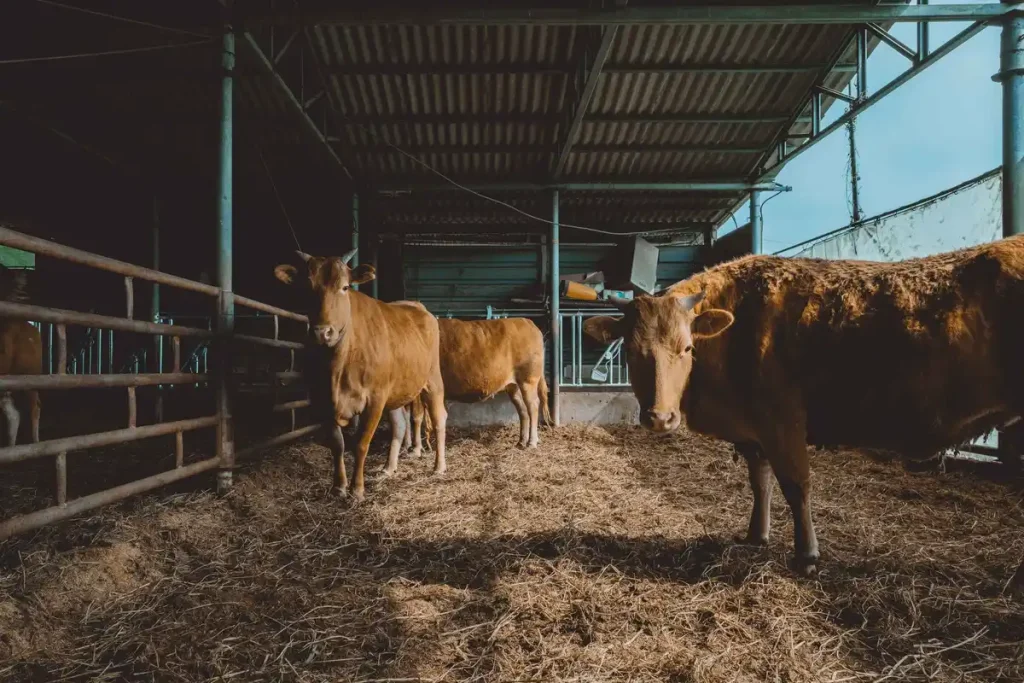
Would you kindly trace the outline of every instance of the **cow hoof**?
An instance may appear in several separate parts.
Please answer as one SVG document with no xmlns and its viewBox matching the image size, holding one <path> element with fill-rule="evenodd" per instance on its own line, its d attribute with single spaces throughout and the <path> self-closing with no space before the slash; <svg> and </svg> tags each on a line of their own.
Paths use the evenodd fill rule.
<svg viewBox="0 0 1024 683">
<path fill-rule="evenodd" d="M 423 457 L 424 454 L 422 450 L 415 450 L 411 451 L 411 456 L 415 458 L 419 458 Z"/>
<path fill-rule="evenodd" d="M 354 506 L 357 505 L 365 500 L 365 493 L 363 489 L 353 489 L 350 493 L 349 497 L 350 501 L 350 504 Z"/>
<path fill-rule="evenodd" d="M 438 477 L 443 477 L 446 473 L 446 467 L 441 467 L 443 468 L 435 468 L 433 472 L 433 476 Z"/>
<path fill-rule="evenodd" d="M 518 448 L 524 450 L 528 448 L 528 442 L 519 442 L 517 445 Z"/>
<path fill-rule="evenodd" d="M 534 449 L 538 447 L 538 442 L 534 441 L 529 443 L 528 446 L 529 449 Z"/>
<path fill-rule="evenodd" d="M 808 557 L 796 557 L 794 560 L 794 571 L 799 575 L 805 578 L 815 578 L 818 573 L 817 565 L 819 560 L 819 556 L 810 556 Z"/>
<path fill-rule="evenodd" d="M 767 546 L 769 541 L 768 538 L 763 538 L 758 536 L 747 534 L 747 535 L 734 537 L 736 544 L 740 545 L 749 546 L 762 547 Z"/>
<path fill-rule="evenodd" d="M 345 498 L 348 496 L 348 492 L 346 488 L 336 485 L 331 488 L 330 495 L 340 498 Z"/>
<path fill-rule="evenodd" d="M 391 477 L 395 475 L 397 471 L 397 467 L 393 469 L 385 468 L 381 469 L 378 474 L 379 478 L 386 479 Z"/>
</svg>

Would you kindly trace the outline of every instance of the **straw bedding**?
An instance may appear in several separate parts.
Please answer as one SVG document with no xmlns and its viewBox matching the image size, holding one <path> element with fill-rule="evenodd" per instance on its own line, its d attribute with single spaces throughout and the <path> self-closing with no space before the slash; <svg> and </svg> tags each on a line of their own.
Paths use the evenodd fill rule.
<svg viewBox="0 0 1024 683">
<path fill-rule="evenodd" d="M 325 449 L 308 443 L 281 449 L 243 468 L 234 491 L 222 499 L 202 488 L 164 490 L 0 545 L 0 680 L 323 681 L 1024 681 L 1024 592 L 1014 574 L 1024 556 L 1024 516 L 1020 491 L 972 472 L 909 471 L 900 464 L 848 453 L 814 454 L 816 519 L 824 556 L 817 580 L 799 579 L 785 567 L 793 530 L 781 495 L 775 494 L 772 544 L 764 549 L 735 545 L 733 535 L 745 528 L 751 502 L 744 469 L 726 445 L 685 434 L 661 439 L 632 428 L 567 427 L 543 431 L 539 450 L 515 450 L 513 428 L 450 433 L 449 472 L 441 481 L 429 476 L 430 460 L 403 459 L 397 476 L 369 484 L 367 502 L 354 508 L 327 495 L 329 465 Z"/>
</svg>

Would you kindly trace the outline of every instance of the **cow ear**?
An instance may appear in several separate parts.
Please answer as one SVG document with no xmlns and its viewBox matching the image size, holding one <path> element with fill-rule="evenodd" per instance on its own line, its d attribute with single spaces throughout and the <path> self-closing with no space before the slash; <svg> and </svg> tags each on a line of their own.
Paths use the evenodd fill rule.
<svg viewBox="0 0 1024 683">
<path fill-rule="evenodd" d="M 352 270 L 350 277 L 351 284 L 356 285 L 365 283 L 374 280 L 376 276 L 375 268 L 369 264 L 361 264 Z"/>
<path fill-rule="evenodd" d="M 691 324 L 691 333 L 696 339 L 716 337 L 730 327 L 734 323 L 734 318 L 733 314 L 725 310 L 719 309 L 710 309 L 703 312 L 695 318 Z"/>
<path fill-rule="evenodd" d="M 297 269 L 293 266 L 289 264 L 282 264 L 275 267 L 274 274 L 277 279 L 283 283 L 289 285 L 293 283 L 297 273 Z"/>
<path fill-rule="evenodd" d="M 587 319 L 584 323 L 583 328 L 584 333 L 596 340 L 605 343 L 610 343 L 623 336 L 623 322 L 621 318 L 615 318 L 607 316 L 598 316 Z"/>
</svg>

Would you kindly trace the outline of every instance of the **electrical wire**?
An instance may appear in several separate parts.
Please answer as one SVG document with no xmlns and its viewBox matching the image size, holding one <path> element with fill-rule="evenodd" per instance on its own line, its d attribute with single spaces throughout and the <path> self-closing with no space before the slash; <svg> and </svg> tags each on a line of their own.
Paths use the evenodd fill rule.
<svg viewBox="0 0 1024 683">
<path fill-rule="evenodd" d="M 73 11 L 131 24 L 138 25 L 188 36 L 211 38 L 209 34 L 202 33 L 153 23 L 121 16 L 111 14 L 99 11 L 62 3 L 51 0 L 35 0 L 37 3 L 66 10 Z"/>
<path fill-rule="evenodd" d="M 276 199 L 285 218 L 294 240 L 299 251 L 303 251 L 296 233 L 296 232 L 281 198 L 277 187 L 263 153 L 262 147 L 258 145 L 259 156 L 262 164 L 272 188 Z"/>
<path fill-rule="evenodd" d="M 455 187 L 480 198 L 507 208 L 532 220 L 547 224 L 554 225 L 554 221 L 532 214 L 504 201 L 487 195 L 461 184 L 417 158 L 416 156 L 402 149 L 398 146 L 386 140 L 374 131 L 361 124 L 353 122 L 342 116 L 341 118 L 351 125 L 359 127 L 400 154 L 438 176 Z M 619 232 L 609 231 L 568 223 L 558 222 L 559 227 L 613 236 L 631 236 L 686 232 L 691 231 L 686 228 L 669 228 L 658 230 L 651 230 L 628 232 Z"/>
<path fill-rule="evenodd" d="M 0 60 L 0 65 L 4 65 L 25 63 L 59 61 L 64 60 L 136 53 L 148 52 L 167 49 L 191 47 L 210 43 L 215 39 L 207 38 L 202 40 L 149 46 L 134 48 L 129 48 L 88 53 L 78 53 L 74 54 L 13 58 Z"/>
</svg>

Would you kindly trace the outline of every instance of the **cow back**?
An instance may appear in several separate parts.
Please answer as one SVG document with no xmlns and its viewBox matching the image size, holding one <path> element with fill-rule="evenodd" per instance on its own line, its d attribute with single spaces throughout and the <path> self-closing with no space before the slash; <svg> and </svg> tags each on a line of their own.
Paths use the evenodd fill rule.
<svg viewBox="0 0 1024 683">
<path fill-rule="evenodd" d="M 446 398 L 466 402 L 483 400 L 526 378 L 537 378 L 543 374 L 544 356 L 543 335 L 533 322 L 525 318 L 505 318 L 491 320 L 463 321 L 452 319 L 440 319 L 440 358 Z"/>
<path fill-rule="evenodd" d="M 1024 335 L 1019 313 L 1024 305 L 1024 236 L 958 251 L 895 263 L 885 263 L 750 256 L 717 266 L 672 288 L 673 293 L 688 294 L 704 289 L 706 297 L 695 311 L 721 307 L 735 314 L 735 324 L 719 337 L 697 342 L 693 371 L 682 403 L 692 427 L 733 440 L 748 436 L 765 405 L 801 405 L 806 412 L 809 443 L 887 448 L 904 451 L 938 449 L 981 434 L 1024 405 L 1017 387 L 1024 378 L 1020 350 Z"/>
</svg>

